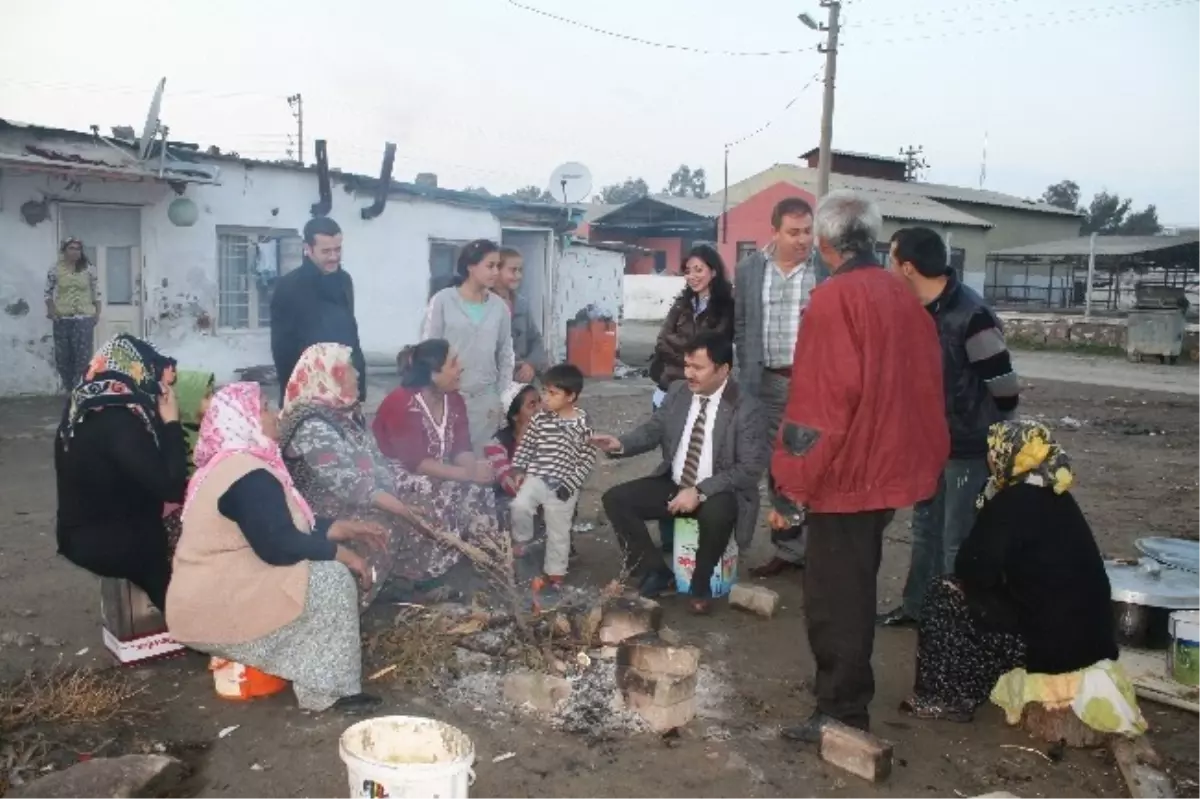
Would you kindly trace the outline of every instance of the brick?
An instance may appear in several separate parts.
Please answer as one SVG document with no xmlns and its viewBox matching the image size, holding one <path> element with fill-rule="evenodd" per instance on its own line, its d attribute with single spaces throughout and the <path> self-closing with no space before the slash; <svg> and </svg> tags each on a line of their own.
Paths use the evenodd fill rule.
<svg viewBox="0 0 1200 799">
<path fill-rule="evenodd" d="M 690 646 L 672 646 L 665 643 L 654 633 L 648 633 L 623 641 L 617 648 L 617 667 L 632 667 L 643 673 L 680 677 L 695 676 L 699 665 L 700 652 L 697 648 Z"/>
<path fill-rule="evenodd" d="M 614 645 L 633 637 L 658 630 L 662 621 L 662 607 L 655 601 L 638 597 L 618 597 L 604 602 L 599 632 L 600 642 L 605 645 Z"/>
<path fill-rule="evenodd" d="M 729 604 L 733 607 L 749 611 L 765 618 L 771 618 L 779 605 L 779 595 L 774 591 L 763 586 L 737 584 L 732 587 L 729 597 Z"/>
<path fill-rule="evenodd" d="M 627 707 L 638 714 L 654 732 L 661 733 L 684 726 L 692 721 L 696 714 L 696 701 L 694 697 L 668 706 L 657 705 L 649 696 L 636 692 L 630 692 L 623 695 Z"/>
<path fill-rule="evenodd" d="M 697 683 L 697 675 L 683 676 L 664 675 L 644 672 L 632 667 L 618 667 L 616 674 L 618 687 L 625 693 L 633 692 L 649 698 L 652 703 L 661 706 L 670 706 L 694 697 Z"/>
<path fill-rule="evenodd" d="M 563 702 L 569 698 L 571 691 L 570 683 L 561 677 L 530 671 L 518 671 L 507 675 L 504 680 L 503 691 L 506 700 L 516 705 L 528 705 L 538 712 L 551 713 Z"/>
<path fill-rule="evenodd" d="M 820 753 L 822 760 L 871 782 L 880 782 L 889 776 L 892 764 L 892 746 L 868 733 L 828 719 L 822 726 Z"/>
</svg>

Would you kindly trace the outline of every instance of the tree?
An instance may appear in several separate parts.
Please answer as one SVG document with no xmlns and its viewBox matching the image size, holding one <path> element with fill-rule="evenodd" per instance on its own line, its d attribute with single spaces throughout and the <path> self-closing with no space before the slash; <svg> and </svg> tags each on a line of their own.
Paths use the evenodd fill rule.
<svg viewBox="0 0 1200 799">
<path fill-rule="evenodd" d="M 1086 234 L 1096 233 L 1100 235 L 1153 235 L 1161 232 L 1162 227 L 1158 220 L 1156 207 L 1152 204 L 1139 211 L 1131 212 L 1132 200 L 1103 190 L 1095 194 L 1087 207 L 1079 206 L 1080 190 L 1078 184 L 1070 180 L 1064 180 L 1048 187 L 1042 196 L 1042 200 L 1057 207 L 1078 211 L 1083 217 L 1082 232 Z"/>
<path fill-rule="evenodd" d="M 1070 180 L 1064 180 L 1048 187 L 1042 196 L 1044 202 L 1057 207 L 1074 211 L 1079 209 L 1080 191 L 1078 184 Z"/>
<path fill-rule="evenodd" d="M 681 165 L 670 177 L 664 193 L 675 197 L 686 197 L 690 196 L 700 198 L 707 197 L 705 169 L 701 168 L 693 171 L 686 165 Z"/>
<path fill-rule="evenodd" d="M 494 196 L 484 187 L 468 186 L 462 190 L 466 193 L 470 193 L 486 197 Z"/>
<path fill-rule="evenodd" d="M 628 177 L 623 183 L 613 184 L 602 188 L 596 199 L 602 203 L 616 205 L 624 204 L 649 195 L 648 185 L 643 178 L 633 179 Z"/>
<path fill-rule="evenodd" d="M 531 184 L 515 191 L 502 196 L 509 199 L 526 202 L 556 202 L 556 198 L 547 191 Z"/>
</svg>

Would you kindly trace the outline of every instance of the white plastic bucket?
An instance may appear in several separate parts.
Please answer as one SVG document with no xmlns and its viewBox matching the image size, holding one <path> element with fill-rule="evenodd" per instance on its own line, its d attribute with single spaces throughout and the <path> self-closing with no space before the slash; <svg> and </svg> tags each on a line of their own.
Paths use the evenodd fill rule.
<svg viewBox="0 0 1200 799">
<path fill-rule="evenodd" d="M 1200 681 L 1200 611 L 1176 611 L 1169 615 L 1169 631 L 1171 639 L 1168 650 L 1167 675 L 1181 684 L 1195 687 Z"/>
<path fill-rule="evenodd" d="M 677 589 L 681 593 L 689 593 L 696 561 L 699 539 L 698 523 L 694 518 L 676 517 L 672 522 L 674 529 L 673 560 L 673 568 Z M 737 569 L 738 547 L 732 536 L 719 562 L 714 569 L 710 582 L 711 597 L 718 598 L 727 595 L 737 581 Z"/>
<path fill-rule="evenodd" d="M 466 799 L 474 779 L 472 768 L 475 756 L 473 743 L 467 735 L 455 727 L 432 719 L 408 716 L 389 716 L 364 720 L 348 728 L 339 739 L 339 754 L 347 768 L 350 797 L 397 798 L 435 797 L 439 799 Z"/>
</svg>

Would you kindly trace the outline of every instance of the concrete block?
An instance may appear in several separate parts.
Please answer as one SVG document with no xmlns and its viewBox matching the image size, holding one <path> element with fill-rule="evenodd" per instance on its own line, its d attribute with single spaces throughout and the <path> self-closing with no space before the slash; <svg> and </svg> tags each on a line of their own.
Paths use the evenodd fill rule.
<svg viewBox="0 0 1200 799">
<path fill-rule="evenodd" d="M 651 702 L 660 706 L 670 706 L 694 697 L 697 683 L 697 675 L 679 676 L 648 673 L 632 667 L 618 667 L 616 672 L 617 684 L 623 693 L 637 693 L 646 698 Z"/>
<path fill-rule="evenodd" d="M 822 726 L 820 756 L 826 762 L 871 782 L 880 782 L 889 776 L 892 764 L 892 746 L 868 733 L 828 719 Z"/>
<path fill-rule="evenodd" d="M 15 797 L 148 797 L 169 795 L 189 774 L 188 766 L 177 759 L 163 755 L 128 755 L 115 758 L 99 758 L 77 763 L 60 772 L 50 774 L 12 791 L 7 795 Z"/>
<path fill-rule="evenodd" d="M 730 606 L 752 612 L 765 618 L 771 618 L 779 605 L 779 595 L 774 591 L 764 586 L 737 584 L 732 587 L 729 597 Z"/>
<path fill-rule="evenodd" d="M 571 691 L 571 684 L 562 677 L 524 670 L 508 674 L 505 678 L 503 685 L 503 693 L 506 700 L 516 705 L 528 705 L 538 712 L 550 713 L 569 698 Z"/>
<path fill-rule="evenodd" d="M 643 673 L 669 676 L 686 677 L 695 675 L 699 664 L 700 652 L 697 648 L 689 646 L 670 646 L 652 633 L 625 640 L 617 648 L 617 667 L 632 667 Z"/>
<path fill-rule="evenodd" d="M 696 701 L 694 696 L 690 698 L 672 705 L 664 706 L 655 703 L 652 698 L 638 692 L 628 692 L 623 694 L 626 706 L 638 714 L 655 733 L 663 733 L 690 723 L 696 716 Z"/>
<path fill-rule="evenodd" d="M 639 597 L 618 597 L 604 602 L 599 632 L 600 642 L 604 645 L 616 645 L 629 638 L 658 630 L 662 621 L 662 607 L 655 601 Z"/>
</svg>

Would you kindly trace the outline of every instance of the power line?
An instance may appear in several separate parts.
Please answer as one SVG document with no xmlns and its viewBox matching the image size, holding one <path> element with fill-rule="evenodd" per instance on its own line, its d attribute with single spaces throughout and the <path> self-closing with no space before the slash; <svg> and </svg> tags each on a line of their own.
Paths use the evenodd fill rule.
<svg viewBox="0 0 1200 799">
<path fill-rule="evenodd" d="M 973 16 L 964 16 L 959 13 L 947 15 L 916 15 L 906 18 L 893 18 L 889 20 L 866 20 L 855 25 L 856 28 L 887 27 L 905 22 L 920 23 L 930 19 L 936 19 L 939 24 L 966 22 L 1000 22 L 1019 19 L 1040 21 L 1062 16 L 1068 21 L 1084 17 L 1088 18 L 1114 16 L 1161 8 L 1168 8 L 1192 3 L 1196 0 L 1157 0 L 1152 2 L 1112 4 L 1104 6 L 1080 6 L 1047 11 L 1041 10 L 1032 13 Z M 957 35 L 963 31 L 954 30 L 950 35 Z M 999 28 L 996 30 L 1006 30 L 1011 28 Z M 977 6 L 972 6 L 970 10 L 974 11 Z M 982 29 L 986 32 L 991 29 Z M 1049 24 L 1055 24 L 1052 20 Z"/>
<path fill-rule="evenodd" d="M 796 49 L 748 51 L 711 49 L 651 40 L 599 27 L 562 16 L 512 0 L 508 0 L 509 4 L 516 8 L 568 25 L 613 38 L 638 44 L 669 50 L 705 55 L 715 55 L 735 57 L 763 57 L 791 55 L 817 50 L 817 45 Z"/>
<path fill-rule="evenodd" d="M 805 92 L 821 78 L 823 72 L 819 69 L 800 90 L 781 110 L 778 114 L 752 131 L 739 138 L 725 144 L 725 149 L 729 150 L 759 135 L 768 129 L 792 108 L 794 104 L 799 101 Z"/>
</svg>

